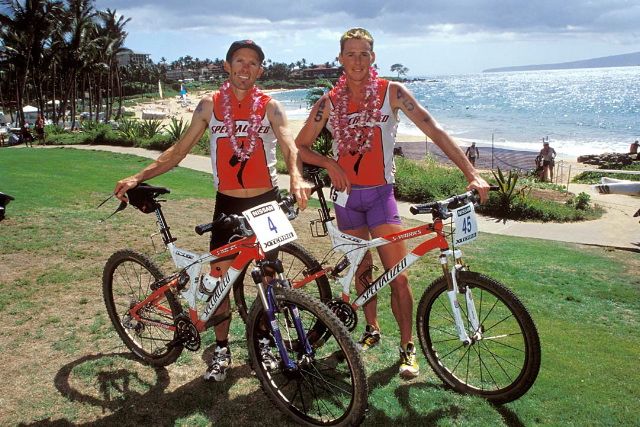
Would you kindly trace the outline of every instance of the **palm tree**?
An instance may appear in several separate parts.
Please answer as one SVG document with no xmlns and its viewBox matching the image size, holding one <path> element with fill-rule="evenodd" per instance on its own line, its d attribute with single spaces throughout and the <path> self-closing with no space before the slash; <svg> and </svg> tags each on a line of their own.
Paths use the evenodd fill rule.
<svg viewBox="0 0 640 427">
<path fill-rule="evenodd" d="M 67 0 L 67 5 L 63 19 L 63 24 L 61 28 L 65 42 L 62 54 L 62 66 L 65 70 L 66 74 L 62 85 L 65 95 L 60 104 L 60 112 L 64 112 L 67 107 L 67 102 L 71 99 L 71 128 L 75 127 L 76 111 L 76 102 L 78 91 L 78 78 L 86 70 L 90 69 L 93 64 L 91 59 L 95 59 L 95 41 L 92 37 L 94 26 L 93 19 L 95 15 L 91 0 Z"/>
<path fill-rule="evenodd" d="M 108 69 L 107 86 L 107 93 L 106 120 L 110 120 L 113 107 L 114 92 L 118 92 L 119 106 L 116 115 L 116 119 L 119 118 L 122 106 L 122 87 L 120 77 L 120 69 L 117 59 L 117 54 L 122 52 L 127 33 L 123 30 L 125 26 L 132 18 L 117 17 L 116 10 L 107 9 L 104 11 L 99 11 L 98 16 L 102 22 L 102 26 L 98 28 L 101 35 L 105 58 Z"/>
<path fill-rule="evenodd" d="M 20 125 L 24 124 L 23 100 L 27 92 L 28 85 L 31 84 L 40 109 L 44 109 L 43 85 L 44 81 L 42 67 L 46 45 L 53 27 L 53 17 L 60 6 L 60 2 L 48 0 L 30 0 L 22 3 L 17 0 L 1 0 L 0 4 L 4 5 L 9 13 L 0 15 L 0 35 L 6 54 L 14 72 L 15 90 L 17 111 Z"/>
</svg>

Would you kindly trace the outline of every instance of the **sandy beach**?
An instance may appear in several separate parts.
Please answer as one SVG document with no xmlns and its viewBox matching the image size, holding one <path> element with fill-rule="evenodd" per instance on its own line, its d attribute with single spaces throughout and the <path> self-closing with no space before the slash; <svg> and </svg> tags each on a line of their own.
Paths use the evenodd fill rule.
<svg viewBox="0 0 640 427">
<path fill-rule="evenodd" d="M 207 92 L 198 92 L 187 95 L 184 103 L 177 97 L 140 103 L 132 107 L 128 107 L 128 111 L 133 111 L 136 118 L 142 119 L 144 114 L 158 114 L 165 117 L 161 120 L 163 124 L 167 125 L 171 123 L 171 118 L 181 119 L 186 122 L 190 122 L 194 110 L 200 99 Z M 529 170 L 535 168 L 535 158 L 538 153 L 533 151 L 515 150 L 500 148 L 495 148 L 478 145 L 480 156 L 476 162 L 476 167 L 483 170 L 490 170 L 499 167 L 503 170 L 518 169 Z M 397 138 L 397 146 L 402 148 L 405 157 L 413 159 L 423 159 L 428 154 L 443 163 L 452 164 L 449 160 L 435 144 L 423 137 L 413 135 L 398 133 Z M 588 165 L 577 163 L 576 158 L 558 156 L 556 162 L 558 177 L 558 183 L 565 183 L 570 176 L 574 176 L 581 171 L 593 168 Z M 297 135 L 304 124 L 304 120 L 296 119 L 289 119 L 289 126 L 293 134 Z M 471 140 L 455 139 L 463 150 L 471 144 Z M 278 90 L 263 90 L 267 93 Z"/>
</svg>

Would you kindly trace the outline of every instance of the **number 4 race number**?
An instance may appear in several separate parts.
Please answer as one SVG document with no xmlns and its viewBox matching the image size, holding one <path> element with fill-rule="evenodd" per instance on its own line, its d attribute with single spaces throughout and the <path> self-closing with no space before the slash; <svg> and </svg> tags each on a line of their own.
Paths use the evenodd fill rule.
<svg viewBox="0 0 640 427">
<path fill-rule="evenodd" d="M 478 227 L 474 207 L 472 203 L 466 205 L 453 211 L 454 224 L 455 228 L 454 233 L 454 244 L 456 246 L 468 243 L 476 239 L 478 234 Z"/>
<path fill-rule="evenodd" d="M 296 240 L 297 236 L 291 223 L 275 201 L 272 201 L 244 211 L 243 214 L 252 229 L 256 235 L 258 241 L 265 252 L 272 250 L 291 241 Z"/>
</svg>

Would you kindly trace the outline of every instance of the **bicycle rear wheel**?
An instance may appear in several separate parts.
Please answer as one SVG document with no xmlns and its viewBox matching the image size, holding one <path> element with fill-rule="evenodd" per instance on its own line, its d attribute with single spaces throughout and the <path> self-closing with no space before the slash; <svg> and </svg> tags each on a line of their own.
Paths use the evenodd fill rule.
<svg viewBox="0 0 640 427">
<path fill-rule="evenodd" d="M 464 302 L 464 296 L 459 294 L 461 312 L 469 337 L 482 336 L 466 346 L 459 339 L 447 292 L 447 285 L 444 277 L 435 280 L 425 292 L 419 304 L 416 321 L 420 343 L 426 358 L 437 376 L 456 391 L 480 396 L 494 403 L 504 403 L 512 401 L 524 395 L 533 384 L 539 371 L 541 356 L 540 342 L 535 324 L 524 306 L 508 288 L 489 277 L 473 272 L 461 271 L 456 279 L 461 293 L 466 287 L 471 288 L 480 325 L 480 331 L 474 331 L 467 317 L 468 310 Z"/>
<path fill-rule="evenodd" d="M 273 403 L 282 411 L 299 423 L 310 425 L 342 426 L 359 424 L 363 419 L 367 405 L 368 389 L 363 362 L 347 330 L 323 303 L 298 290 L 275 287 L 274 292 L 277 307 L 275 317 L 290 358 L 297 364 L 293 370 L 285 370 L 284 365 L 280 360 L 278 350 L 270 333 L 264 331 L 264 310 L 259 299 L 253 304 L 247 326 L 248 353 L 252 364 L 265 392 Z M 294 326 L 291 313 L 296 306 L 298 308 L 304 329 L 308 330 L 321 322 L 334 339 L 329 339 L 320 347 L 315 349 L 311 359 L 303 354 L 304 345 Z M 270 338 L 270 349 L 280 363 L 274 368 L 263 362 L 259 340 L 266 336 Z"/>
<path fill-rule="evenodd" d="M 129 309 L 149 296 L 152 292 L 150 285 L 164 277 L 159 268 L 146 256 L 130 250 L 122 250 L 113 254 L 106 263 L 103 273 L 103 295 L 108 314 L 119 336 L 127 347 L 138 357 L 145 362 L 154 366 L 165 366 L 174 362 L 179 356 L 183 349 L 182 345 L 167 345 L 176 338 L 176 332 L 160 326 L 174 326 L 176 317 L 183 311 L 172 292 L 167 291 L 161 300 L 138 311 L 142 318 L 149 321 L 149 323 L 137 321 L 129 313 Z"/>
<path fill-rule="evenodd" d="M 284 275 L 292 284 L 313 273 L 320 271 L 321 267 L 317 260 L 305 249 L 293 241 L 278 248 L 278 257 L 281 261 L 284 269 Z M 256 297 L 256 289 L 250 275 L 245 274 L 239 277 L 243 277 L 246 279 L 237 281 L 233 289 L 234 299 L 239 313 L 244 322 L 246 323 L 249 311 Z M 329 301 L 332 297 L 330 284 L 326 276 L 323 275 L 301 288 L 314 297 L 319 299 L 323 302 Z M 256 266 L 253 262 L 246 267 L 245 273 L 250 271 Z"/>
</svg>

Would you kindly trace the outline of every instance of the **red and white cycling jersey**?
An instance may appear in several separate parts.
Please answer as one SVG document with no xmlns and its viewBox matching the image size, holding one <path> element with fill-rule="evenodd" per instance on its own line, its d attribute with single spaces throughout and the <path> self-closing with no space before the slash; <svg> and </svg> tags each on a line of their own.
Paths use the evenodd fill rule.
<svg viewBox="0 0 640 427">
<path fill-rule="evenodd" d="M 223 98 L 220 92 L 216 92 L 213 96 L 213 110 L 209 125 L 211 133 L 210 146 L 214 184 L 217 190 L 253 189 L 258 188 L 270 188 L 277 185 L 276 158 L 276 137 L 266 115 L 266 105 L 271 99 L 268 95 L 262 94 L 261 105 L 257 112 L 262 119 L 255 147 L 248 160 L 244 162 L 234 161 L 234 152 L 223 119 Z M 249 147 L 249 140 L 247 133 L 251 112 L 252 96 L 246 96 L 240 102 L 232 91 L 230 97 L 232 114 L 235 119 L 236 135 L 237 140 L 241 147 Z"/>
<path fill-rule="evenodd" d="M 382 115 L 375 125 L 371 143 L 371 150 L 361 155 L 360 153 L 339 155 L 335 138 L 333 145 L 334 158 L 346 173 L 351 184 L 369 186 L 373 186 L 394 183 L 395 166 L 393 154 L 398 120 L 392 109 L 389 97 L 389 81 L 379 78 L 378 89 L 378 95 L 382 101 L 380 110 Z M 358 106 L 350 101 L 347 112 L 349 124 L 357 121 Z M 337 98 L 335 92 L 331 90 L 329 97 L 331 104 L 331 115 L 337 102 Z M 330 132 L 334 132 L 329 120 L 326 125 Z"/>
</svg>

